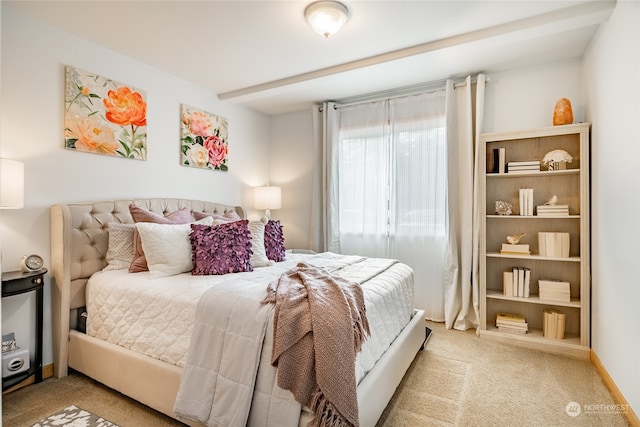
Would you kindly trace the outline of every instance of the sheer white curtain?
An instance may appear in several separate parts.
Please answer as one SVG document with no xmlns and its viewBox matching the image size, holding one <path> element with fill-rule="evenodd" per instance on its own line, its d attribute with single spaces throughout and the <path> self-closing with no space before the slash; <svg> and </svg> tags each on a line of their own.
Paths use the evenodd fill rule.
<svg viewBox="0 0 640 427">
<path fill-rule="evenodd" d="M 477 146 L 483 120 L 485 75 L 479 74 L 475 85 L 469 76 L 463 86 L 455 90 L 453 82 L 448 81 L 445 89 L 424 94 L 351 106 L 336 107 L 332 102 L 314 110 L 314 130 L 317 164 L 322 166 L 314 176 L 313 214 L 321 217 L 313 219 L 310 247 L 320 250 L 395 258 L 413 267 L 415 272 L 415 306 L 425 309 L 427 319 L 445 322 L 447 328 L 464 329 L 477 327 L 479 290 L 478 285 L 478 247 L 479 219 L 476 208 L 478 159 Z"/>
<path fill-rule="evenodd" d="M 449 183 L 447 195 L 447 213 L 446 230 L 448 241 L 445 253 L 444 296 L 445 323 L 446 327 L 464 330 L 477 327 L 479 316 L 478 262 L 479 236 L 479 220 L 477 205 L 479 156 L 477 143 L 483 122 L 485 79 L 485 75 L 479 74 L 473 86 L 470 75 L 466 80 L 464 86 L 454 91 L 454 83 L 447 81 L 447 126 L 449 130 L 447 143 L 449 172 L 448 177 Z M 475 109 L 473 106 L 475 85 Z"/>
<path fill-rule="evenodd" d="M 334 228 L 328 227 L 325 241 L 327 250 L 348 254 L 398 259 L 414 268 L 415 282 L 414 305 L 425 309 L 427 319 L 444 321 L 443 288 L 442 284 L 444 252 L 447 240 L 444 227 L 446 210 L 446 157 L 445 90 L 430 93 L 356 105 L 340 107 L 329 114 L 336 116 L 328 120 L 337 123 L 337 137 L 325 141 L 328 146 L 325 182 L 325 205 L 329 207 L 327 217 L 332 218 Z"/>
<path fill-rule="evenodd" d="M 446 149 L 445 90 L 441 90 L 415 96 L 390 99 L 390 117 L 393 154 L 392 195 L 390 209 L 389 257 L 400 260 L 413 268 L 415 281 L 414 292 L 414 302 L 417 307 L 424 309 L 426 318 L 435 321 L 444 321 L 444 293 L 442 284 L 444 253 L 447 241 L 445 232 L 447 172 Z"/>
</svg>

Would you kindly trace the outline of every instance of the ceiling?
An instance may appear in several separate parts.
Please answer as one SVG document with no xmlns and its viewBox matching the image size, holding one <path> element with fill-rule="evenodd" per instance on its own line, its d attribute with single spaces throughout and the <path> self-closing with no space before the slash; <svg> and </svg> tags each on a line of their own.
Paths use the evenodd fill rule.
<svg viewBox="0 0 640 427">
<path fill-rule="evenodd" d="M 313 32 L 304 19 L 304 9 L 312 1 L 189 1 L 185 0 L 127 1 L 63 1 L 3 0 L 2 4 L 20 13 L 96 43 L 208 89 L 227 102 L 238 103 L 268 114 L 278 114 L 305 108 L 319 101 L 341 99 L 463 76 L 482 71 L 488 73 L 582 56 L 600 24 L 608 19 L 616 1 L 473 0 L 467 1 L 342 1 L 350 10 L 350 19 L 342 30 L 327 39 Z"/>
</svg>

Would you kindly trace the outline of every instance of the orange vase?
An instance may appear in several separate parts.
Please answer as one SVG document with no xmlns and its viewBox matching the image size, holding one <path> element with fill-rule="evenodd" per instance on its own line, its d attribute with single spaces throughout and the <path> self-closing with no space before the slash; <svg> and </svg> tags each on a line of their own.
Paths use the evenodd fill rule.
<svg viewBox="0 0 640 427">
<path fill-rule="evenodd" d="M 555 105 L 553 117 L 553 126 L 571 124 L 573 123 L 573 114 L 570 100 L 566 98 L 560 98 Z"/>
</svg>

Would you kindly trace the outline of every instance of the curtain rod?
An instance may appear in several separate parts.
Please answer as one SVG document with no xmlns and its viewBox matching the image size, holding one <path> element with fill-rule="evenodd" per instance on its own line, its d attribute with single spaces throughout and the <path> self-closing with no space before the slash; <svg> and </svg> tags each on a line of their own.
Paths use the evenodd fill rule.
<svg viewBox="0 0 640 427">
<path fill-rule="evenodd" d="M 425 83 L 409 86 L 357 96 L 344 98 L 332 101 L 325 101 L 328 102 L 335 102 L 334 109 L 349 106 L 386 99 L 417 94 L 437 91 L 445 88 L 446 80 L 441 80 L 433 82 Z M 453 84 L 454 89 L 466 86 L 466 81 L 462 81 Z M 477 78 L 472 78 L 471 83 L 473 84 L 477 82 Z M 485 78 L 485 85 L 490 82 L 490 78 Z M 322 105 L 319 105 L 319 112 L 323 111 Z"/>
</svg>

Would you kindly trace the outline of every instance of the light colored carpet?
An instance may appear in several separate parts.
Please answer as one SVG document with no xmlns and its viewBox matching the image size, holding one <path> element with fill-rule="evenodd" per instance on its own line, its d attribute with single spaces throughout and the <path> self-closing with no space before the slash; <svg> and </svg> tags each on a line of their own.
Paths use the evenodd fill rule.
<svg viewBox="0 0 640 427">
<path fill-rule="evenodd" d="M 520 426 L 629 426 L 627 420 L 619 410 L 611 409 L 615 402 L 596 370 L 590 362 L 498 343 L 478 338 L 474 330 L 463 332 L 444 329 L 444 324 L 426 322 L 433 331 L 425 350 L 419 353 L 378 423 L 378 427 L 425 426 L 495 426 L 499 425 Z M 573 402 L 577 403 L 582 411 L 576 416 L 569 416 L 566 408 Z"/>
<path fill-rule="evenodd" d="M 563 357 L 479 339 L 472 330 L 465 332 L 446 330 L 442 324 L 427 322 L 433 332 L 425 350 L 419 353 L 378 423 L 377 427 L 462 426 L 601 426 L 612 427 L 629 425 L 620 411 L 608 411 L 605 406 L 614 404 L 613 399 L 595 369 L 590 362 Z M 70 405 L 76 405 L 123 427 L 159 427 L 184 425 L 97 383 L 77 373 L 61 379 L 51 378 L 3 396 L 3 426 L 30 426 L 41 419 Z M 581 413 L 574 417 L 567 415 L 566 406 L 575 401 L 581 409 Z"/>
</svg>

